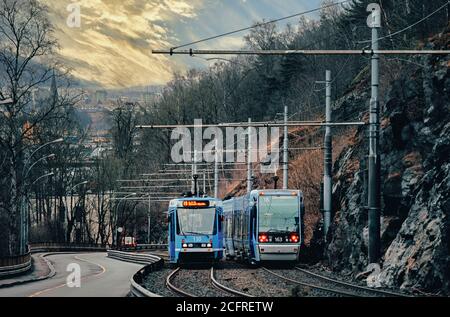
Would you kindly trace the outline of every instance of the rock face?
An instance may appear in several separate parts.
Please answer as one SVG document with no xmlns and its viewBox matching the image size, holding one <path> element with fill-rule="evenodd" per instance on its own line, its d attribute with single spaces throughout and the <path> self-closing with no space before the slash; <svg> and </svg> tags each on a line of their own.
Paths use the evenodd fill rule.
<svg viewBox="0 0 450 317">
<path fill-rule="evenodd" d="M 386 96 L 382 114 L 381 150 L 382 154 L 382 251 L 383 257 L 382 270 L 379 277 L 383 285 L 394 287 L 412 288 L 431 293 L 450 294 L 450 69 L 450 61 L 448 57 L 426 57 L 420 62 L 425 66 L 415 70 L 406 71 L 402 78 L 392 83 Z M 368 236 L 364 163 L 368 146 L 364 130 L 360 130 L 355 137 L 354 143 L 338 159 L 335 166 L 334 204 L 336 211 L 335 219 L 325 251 L 326 260 L 333 269 L 355 274 L 365 270 L 368 263 L 367 256 Z M 448 49 L 449 34 L 447 33 L 433 40 L 430 49 Z"/>
</svg>

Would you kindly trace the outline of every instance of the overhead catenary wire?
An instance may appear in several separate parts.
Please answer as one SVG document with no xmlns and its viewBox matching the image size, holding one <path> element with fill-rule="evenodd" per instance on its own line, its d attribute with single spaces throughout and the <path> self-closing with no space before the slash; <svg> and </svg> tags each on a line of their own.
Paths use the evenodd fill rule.
<svg viewBox="0 0 450 317">
<path fill-rule="evenodd" d="M 387 36 L 381 37 L 376 41 L 379 42 L 389 38 L 389 39 L 395 36 L 403 33 L 424 22 L 447 7 L 450 3 L 450 1 L 447 1 L 444 5 L 440 7 L 436 10 L 425 17 L 414 23 L 400 30 L 390 34 Z M 364 41 L 358 41 L 355 43 L 362 44 L 367 44 L 372 42 L 372 40 L 366 40 Z"/>
<path fill-rule="evenodd" d="M 196 50 L 191 49 L 187 50 L 172 51 L 168 50 L 152 50 L 152 54 L 173 55 L 249 55 L 272 56 L 285 56 L 289 55 L 310 56 L 345 56 L 349 55 L 360 56 L 387 55 L 446 55 L 450 54 L 450 50 L 373 50 L 369 49 L 351 50 L 297 50 L 293 49 L 281 50 L 235 50 Z"/>
<path fill-rule="evenodd" d="M 270 20 L 266 22 L 257 23 L 251 26 L 227 32 L 217 35 L 209 37 L 188 43 L 171 48 L 172 52 L 178 49 L 189 46 L 205 42 L 223 37 L 246 31 L 253 29 L 270 24 L 272 24 L 304 15 L 320 11 L 329 8 L 345 4 L 350 2 L 353 0 L 346 0 L 339 2 L 330 4 L 321 6 L 321 7 L 297 13 L 291 15 L 276 19 Z"/>
</svg>

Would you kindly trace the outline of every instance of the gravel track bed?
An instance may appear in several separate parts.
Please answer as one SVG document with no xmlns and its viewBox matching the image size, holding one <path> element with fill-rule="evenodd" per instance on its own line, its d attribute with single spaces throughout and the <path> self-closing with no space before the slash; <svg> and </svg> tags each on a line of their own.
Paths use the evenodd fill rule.
<svg viewBox="0 0 450 317">
<path fill-rule="evenodd" d="M 323 267 L 310 267 L 298 266 L 300 268 L 325 277 L 352 284 L 356 286 L 364 287 L 368 287 L 366 282 L 363 280 L 356 280 L 348 275 L 339 274 L 335 274 L 328 270 Z M 404 291 L 399 289 L 379 288 L 372 291 L 368 290 L 366 291 L 360 290 L 364 293 L 368 293 L 368 296 L 379 296 L 377 297 L 383 296 L 387 297 L 392 296 L 388 294 L 384 295 L 380 293 L 377 293 L 377 290 L 381 291 L 390 292 L 400 295 L 408 296 L 412 295 Z M 361 296 L 365 296 L 363 293 Z"/>
<path fill-rule="evenodd" d="M 262 271 L 262 275 L 267 277 L 267 279 L 275 279 L 284 284 L 286 288 L 290 288 L 291 292 L 290 296 L 293 297 L 340 297 L 342 296 L 332 293 L 318 289 L 306 286 L 300 285 L 296 283 L 285 280 L 270 273 L 266 271 Z M 300 282 L 306 282 L 297 278 L 293 278 L 283 273 L 285 271 L 269 269 L 272 271 L 282 276 L 296 280 Z"/>
<path fill-rule="evenodd" d="M 350 275 L 352 274 L 341 274 L 338 272 L 333 272 L 325 267 L 321 265 L 308 266 L 306 265 L 299 265 L 298 267 L 323 276 L 326 277 L 353 284 L 358 286 L 367 287 L 367 283 L 365 283 L 365 281 L 360 280 L 356 280 Z"/>
<path fill-rule="evenodd" d="M 213 286 L 211 282 L 210 275 L 211 269 L 210 268 L 206 269 L 197 270 L 191 269 L 181 269 L 179 273 L 175 277 L 172 281 L 173 285 L 193 295 L 200 297 L 230 297 L 231 295 L 223 291 L 217 289 Z"/>
<path fill-rule="evenodd" d="M 363 297 L 380 297 L 384 295 L 367 290 L 358 289 L 336 283 L 329 281 L 323 280 L 317 277 L 315 277 L 297 270 L 293 269 L 294 270 L 277 270 L 276 272 L 286 277 L 306 283 L 334 290 L 352 294 L 356 296 Z M 328 296 L 339 296 L 338 294 L 334 295 L 331 293 L 325 292 L 321 293 L 328 293 Z M 330 276 L 332 278 L 336 278 L 331 276 Z"/>
<path fill-rule="evenodd" d="M 146 276 L 144 280 L 143 286 L 147 289 L 153 293 L 160 295 L 164 297 L 177 297 L 177 295 L 172 292 L 167 288 L 165 283 L 167 276 L 174 270 L 172 270 L 166 266 L 161 270 L 151 273 Z"/>
<path fill-rule="evenodd" d="M 257 269 L 252 269 L 245 265 L 233 262 L 222 262 L 215 268 L 215 276 L 218 282 L 228 287 L 253 296 L 260 297 L 342 297 L 347 295 L 341 295 L 309 287 L 296 284 L 282 279 L 268 272 L 261 268 Z M 199 297 L 233 297 L 233 295 L 225 291 L 218 289 L 212 285 L 210 277 L 211 269 L 206 267 L 201 269 L 182 268 L 172 281 L 172 284 L 179 288 Z M 378 297 L 389 296 L 366 290 L 362 290 L 339 284 L 321 279 L 291 268 L 273 268 L 269 267 L 270 270 L 284 277 L 321 287 L 353 294 L 356 296 L 367 297 Z M 145 278 L 143 286 L 154 293 L 166 297 L 177 297 L 178 295 L 169 290 L 165 284 L 167 276 L 174 271 L 167 265 L 161 270 L 150 274 Z M 326 271 L 324 268 L 299 266 L 301 268 L 326 277 L 336 279 L 336 275 Z M 350 279 L 339 276 L 339 280 L 361 286 L 365 286 Z"/>
<path fill-rule="evenodd" d="M 253 296 L 260 297 L 292 297 L 293 295 L 292 291 L 294 287 L 288 287 L 285 282 L 271 275 L 266 274 L 261 269 L 237 268 L 223 270 L 219 268 L 216 272 L 216 278 L 218 282 L 228 287 Z"/>
</svg>

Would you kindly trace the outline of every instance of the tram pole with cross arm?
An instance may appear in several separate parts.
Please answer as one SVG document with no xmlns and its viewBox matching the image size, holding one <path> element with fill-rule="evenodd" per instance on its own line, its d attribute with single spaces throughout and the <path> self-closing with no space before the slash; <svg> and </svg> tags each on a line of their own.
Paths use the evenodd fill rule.
<svg viewBox="0 0 450 317">
<path fill-rule="evenodd" d="M 368 208 L 369 220 L 369 263 L 378 263 L 380 258 L 380 234 L 381 212 L 381 165 L 379 149 L 380 125 L 379 82 L 379 60 L 381 55 L 393 56 L 416 55 L 450 55 L 450 50 L 379 50 L 379 30 L 381 27 L 381 7 L 377 4 L 369 4 L 367 9 L 370 14 L 368 18 L 368 25 L 372 30 L 372 48 L 359 50 L 196 50 L 192 49 L 186 50 L 168 49 L 170 50 L 153 50 L 151 54 L 176 55 L 246 55 L 279 56 L 293 55 L 306 56 L 371 56 L 371 91 L 370 113 L 369 154 L 369 204 Z M 344 126 L 344 124 L 323 124 L 305 123 L 304 126 Z M 158 126 L 140 126 L 140 128 L 155 128 Z M 288 124 L 288 126 L 299 126 L 302 124 Z M 274 126 L 268 124 L 264 126 Z"/>
<path fill-rule="evenodd" d="M 283 150 L 283 190 L 287 190 L 289 186 L 289 178 L 288 180 L 289 175 L 288 170 L 289 172 L 289 137 L 288 124 L 287 126 L 288 120 L 288 107 L 287 104 L 284 108 L 284 124 L 285 122 L 284 129 Z"/>
<path fill-rule="evenodd" d="M 333 149 L 332 144 L 332 135 L 331 126 L 326 126 L 325 130 L 324 145 L 324 163 L 323 186 L 323 233 L 325 241 L 327 240 L 327 236 L 331 225 L 332 203 L 332 172 L 333 160 L 332 153 Z M 331 97 L 331 71 L 327 69 L 326 74 L 326 78 L 325 82 L 315 82 L 326 85 L 326 111 L 325 109 L 326 117 L 326 122 L 327 124 L 332 122 Z"/>
<path fill-rule="evenodd" d="M 381 249 L 381 169 L 381 162 L 379 150 L 380 128 L 380 114 L 379 91 L 379 84 L 380 80 L 379 73 L 379 54 L 372 54 L 371 63 L 372 72 L 371 75 L 371 87 L 369 144 L 369 164 L 368 215 L 369 237 L 369 248 L 368 252 L 369 258 L 369 263 L 378 263 L 380 258 Z M 379 48 L 379 28 L 381 28 L 381 9 L 379 4 L 370 4 L 367 9 L 371 13 L 366 24 L 372 29 L 372 50 L 376 52 Z"/>
</svg>

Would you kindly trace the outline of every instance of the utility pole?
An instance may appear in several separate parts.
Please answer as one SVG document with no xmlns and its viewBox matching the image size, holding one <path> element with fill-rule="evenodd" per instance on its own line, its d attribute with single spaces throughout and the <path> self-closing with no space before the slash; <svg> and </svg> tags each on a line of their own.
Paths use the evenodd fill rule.
<svg viewBox="0 0 450 317">
<path fill-rule="evenodd" d="M 287 191 L 289 184 L 288 186 L 289 181 L 288 177 L 289 161 L 289 150 L 288 119 L 288 106 L 285 106 L 284 109 L 284 134 L 283 155 L 283 189 Z"/>
<path fill-rule="evenodd" d="M 274 175 L 272 179 L 274 182 L 274 190 L 277 190 L 278 188 L 278 184 L 279 178 L 276 174 L 275 177 Z"/>
<path fill-rule="evenodd" d="M 331 223 L 332 203 L 332 163 L 333 165 L 332 156 L 332 134 L 331 127 L 327 126 L 326 128 L 324 145 L 325 143 L 324 160 L 324 217 L 324 237 L 326 241 L 327 237 Z M 327 70 L 326 73 L 326 123 L 331 123 L 332 120 L 331 115 L 331 71 Z"/>
<path fill-rule="evenodd" d="M 147 237 L 147 244 L 151 244 L 151 196 L 149 196 L 148 207 L 148 220 Z"/>
<path fill-rule="evenodd" d="M 214 196 L 217 200 L 218 199 L 218 195 L 219 177 L 219 156 L 218 145 L 218 141 L 216 140 L 215 156 L 214 171 Z"/>
<path fill-rule="evenodd" d="M 206 193 L 206 174 L 204 170 L 203 173 L 203 195 L 206 195 L 207 191 Z"/>
<path fill-rule="evenodd" d="M 247 192 L 251 194 L 253 184 L 252 173 L 252 130 L 251 126 L 252 120 L 250 117 L 248 120 L 249 125 L 248 130 L 248 143 L 247 172 Z"/>
<path fill-rule="evenodd" d="M 381 162 L 379 152 L 380 122 L 379 91 L 379 54 L 372 54 L 371 63 L 372 72 L 371 81 L 370 121 L 369 140 L 369 170 L 368 209 L 369 241 L 369 248 L 368 252 L 369 258 L 369 263 L 378 263 L 380 258 L 381 197 Z M 379 47 L 379 28 L 381 28 L 381 10 L 379 4 L 371 4 L 366 8 L 371 14 L 368 18 L 368 25 L 372 30 L 372 51 L 378 51 Z"/>
<path fill-rule="evenodd" d="M 192 169 L 192 188 L 191 192 L 195 194 L 196 194 L 196 176 L 198 179 L 197 170 L 197 150 L 194 150 L 193 156 Z"/>
</svg>

